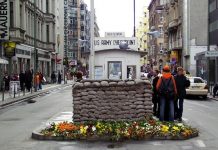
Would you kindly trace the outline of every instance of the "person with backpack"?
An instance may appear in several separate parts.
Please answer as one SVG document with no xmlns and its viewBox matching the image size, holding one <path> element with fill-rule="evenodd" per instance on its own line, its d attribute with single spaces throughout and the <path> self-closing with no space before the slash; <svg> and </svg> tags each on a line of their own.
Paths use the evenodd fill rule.
<svg viewBox="0 0 218 150">
<path fill-rule="evenodd" d="M 176 83 L 174 77 L 172 76 L 170 71 L 170 67 L 166 65 L 163 69 L 163 73 L 162 77 L 160 77 L 157 84 L 156 89 L 158 91 L 160 98 L 160 121 L 169 121 L 173 122 L 174 120 L 174 101 L 176 94 L 177 96 L 177 92 Z M 167 111 L 166 109 L 167 107 Z"/>
<path fill-rule="evenodd" d="M 186 95 L 186 87 L 187 89 L 190 85 L 190 82 L 186 77 L 184 74 L 184 71 L 182 67 L 178 67 L 177 70 L 177 75 L 175 77 L 176 84 L 178 93 L 177 96 L 177 98 L 175 102 L 175 119 L 178 119 L 178 121 L 182 121 L 183 107 L 184 99 Z"/>
</svg>

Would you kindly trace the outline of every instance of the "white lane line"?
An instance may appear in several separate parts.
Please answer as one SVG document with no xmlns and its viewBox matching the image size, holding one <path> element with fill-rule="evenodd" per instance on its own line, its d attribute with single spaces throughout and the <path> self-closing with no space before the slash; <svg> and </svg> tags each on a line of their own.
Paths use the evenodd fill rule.
<svg viewBox="0 0 218 150">
<path fill-rule="evenodd" d="M 188 122 L 188 119 L 186 118 L 181 118 L 186 122 Z"/>
<path fill-rule="evenodd" d="M 152 145 L 157 146 L 159 146 L 164 145 L 160 142 L 152 142 Z"/>
<path fill-rule="evenodd" d="M 205 143 L 201 140 L 196 140 L 195 144 L 196 144 L 197 147 L 201 148 L 205 148 L 206 147 Z"/>
<path fill-rule="evenodd" d="M 194 105 L 195 105 L 209 109 L 211 109 L 211 107 L 201 104 L 197 103 L 189 102 L 191 101 L 187 101 L 184 103 L 188 103 Z"/>
</svg>

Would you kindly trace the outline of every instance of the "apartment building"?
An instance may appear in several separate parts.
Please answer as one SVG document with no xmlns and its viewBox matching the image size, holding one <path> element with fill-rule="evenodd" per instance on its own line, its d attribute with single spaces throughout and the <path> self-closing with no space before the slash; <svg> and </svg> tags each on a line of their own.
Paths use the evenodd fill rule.
<svg viewBox="0 0 218 150">
<path fill-rule="evenodd" d="M 69 18 L 68 25 L 68 56 L 67 56 L 69 61 L 73 62 L 72 65 L 81 68 L 88 68 L 88 55 L 90 51 L 90 28 L 91 24 L 90 19 L 91 19 L 90 12 L 87 8 L 87 4 L 82 0 L 69 0 L 68 3 L 68 20 Z M 96 16 L 95 18 L 95 36 L 99 37 L 99 28 L 96 21 Z"/>
<path fill-rule="evenodd" d="M 149 24 L 149 12 L 146 6 L 145 8 L 144 6 L 143 15 L 140 19 L 139 26 L 137 28 L 136 32 L 136 36 L 138 40 L 138 47 L 139 51 L 147 52 L 148 54 L 148 40 Z M 145 56 L 141 58 L 140 62 L 141 66 L 143 66 L 144 69 L 148 64 L 148 58 L 147 56 L 149 55 L 145 55 Z"/>
<path fill-rule="evenodd" d="M 8 7 L 10 22 L 9 40 L 3 42 L 7 45 L 12 45 L 15 50 L 15 56 L 11 58 L 6 58 L 13 64 L 7 65 L 3 68 L 5 72 L 12 74 L 18 74 L 22 71 L 28 70 L 34 68 L 34 24 L 36 24 L 36 45 L 38 52 L 38 71 L 41 71 L 44 75 L 46 77 L 50 76 L 51 71 L 52 60 L 55 55 L 55 0 L 36 0 L 36 20 L 34 20 L 34 0 L 24 0 L 26 1 L 20 0 L 11 0 L 9 3 L 9 9 Z M 3 45 L 3 51 L 5 55 L 9 49 L 7 49 Z"/>
<path fill-rule="evenodd" d="M 164 23 L 165 25 L 164 19 L 165 21 L 165 14 L 166 14 L 165 10 L 165 6 L 168 2 L 169 4 L 169 0 L 152 0 L 148 8 L 149 12 L 149 27 L 150 31 L 154 32 L 154 31 L 159 33 L 159 36 L 156 37 L 152 35 L 149 36 L 148 50 L 149 48 L 148 57 L 149 62 L 150 60 L 150 65 L 153 69 L 157 69 L 162 70 L 163 67 L 166 63 L 167 65 L 168 56 L 168 52 L 166 41 L 167 41 L 166 38 L 168 38 L 165 34 Z"/>
</svg>

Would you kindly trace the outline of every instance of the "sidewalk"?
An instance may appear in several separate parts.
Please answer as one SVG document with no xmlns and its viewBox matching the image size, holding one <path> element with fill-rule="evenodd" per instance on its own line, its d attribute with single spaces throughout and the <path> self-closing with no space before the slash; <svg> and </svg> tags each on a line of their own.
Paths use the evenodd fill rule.
<svg viewBox="0 0 218 150">
<path fill-rule="evenodd" d="M 48 90 L 57 89 L 61 87 L 64 87 L 72 85 L 73 81 L 69 80 L 68 79 L 67 84 L 64 84 L 62 81 L 62 84 L 50 84 L 44 85 L 42 86 L 42 90 L 38 90 L 37 92 L 34 92 L 34 88 L 32 92 L 33 93 L 29 92 L 25 93 L 25 96 L 23 92 L 19 93 L 21 94 L 16 94 L 14 99 L 14 94 L 10 95 L 9 92 L 4 93 L 4 101 L 2 101 L 2 92 L 0 92 L 0 108 L 4 107 L 8 105 L 10 105 L 14 103 L 15 103 L 36 97 L 41 94 L 48 92 L 50 91 Z"/>
<path fill-rule="evenodd" d="M 208 97 L 210 99 L 218 101 L 218 97 L 216 96 L 217 97 L 213 97 L 213 96 L 209 94 Z"/>
</svg>

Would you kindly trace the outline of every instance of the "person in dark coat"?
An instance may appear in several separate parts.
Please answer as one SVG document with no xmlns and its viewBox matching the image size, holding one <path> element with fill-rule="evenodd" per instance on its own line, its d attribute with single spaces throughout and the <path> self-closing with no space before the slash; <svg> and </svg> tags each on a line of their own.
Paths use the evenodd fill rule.
<svg viewBox="0 0 218 150">
<path fill-rule="evenodd" d="M 24 91 L 25 87 L 24 88 L 25 79 L 25 75 L 22 70 L 20 74 L 19 73 L 19 77 L 20 83 L 21 91 Z"/>
<path fill-rule="evenodd" d="M 28 91 L 29 93 L 32 86 L 33 75 L 32 74 L 30 70 L 28 70 L 27 72 L 26 70 L 25 77 L 25 84 Z"/>
<path fill-rule="evenodd" d="M 58 84 L 61 84 L 61 74 L 59 70 L 58 75 Z"/>
<path fill-rule="evenodd" d="M 52 83 L 56 83 L 56 76 L 54 71 L 51 75 L 51 81 Z"/>
<path fill-rule="evenodd" d="M 158 93 L 156 89 L 157 81 L 158 83 L 159 77 L 158 78 L 159 71 L 157 70 L 155 70 L 154 74 L 154 78 L 152 82 L 153 92 L 152 98 L 153 106 L 153 112 L 154 116 L 155 116 L 159 117 L 160 107 L 159 102 L 159 98 Z"/>
<path fill-rule="evenodd" d="M 7 92 L 9 89 L 10 79 L 10 75 L 9 77 L 7 73 L 6 72 L 3 79 L 5 83 L 5 87 L 4 87 Z"/>
<path fill-rule="evenodd" d="M 186 88 L 190 86 L 190 81 L 185 77 L 183 68 L 182 67 L 178 67 L 177 70 L 177 75 L 175 77 L 176 84 L 178 93 L 177 94 L 177 98 L 175 102 L 175 119 L 178 119 L 178 121 L 182 121 L 183 107 L 184 99 L 186 95 Z"/>
</svg>

